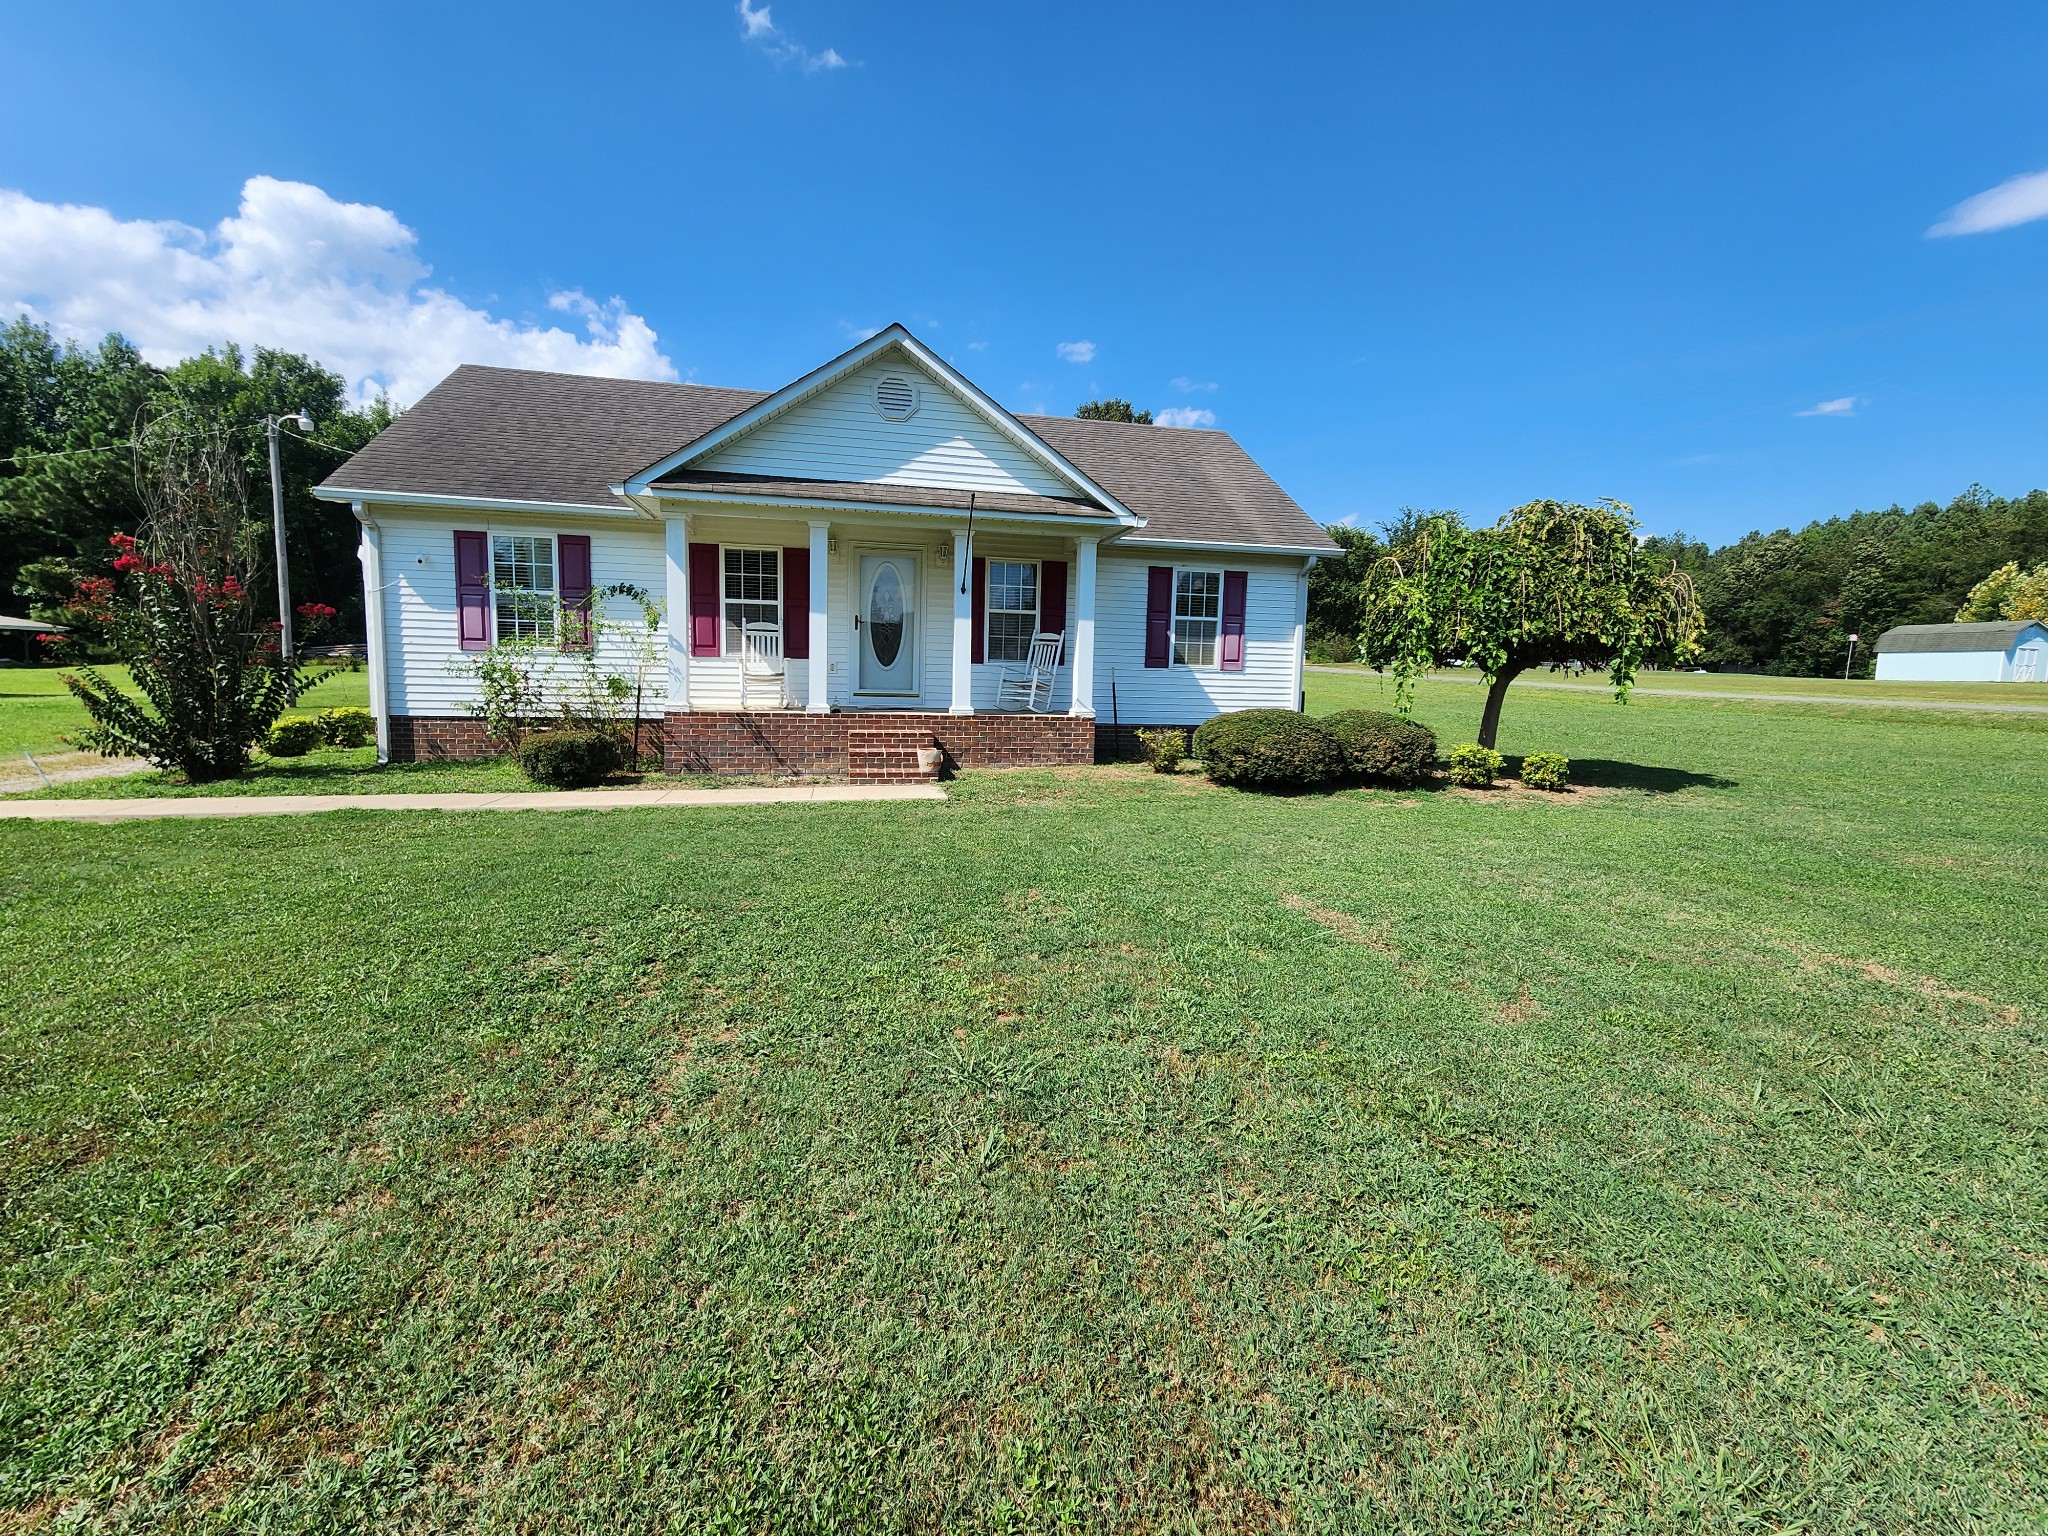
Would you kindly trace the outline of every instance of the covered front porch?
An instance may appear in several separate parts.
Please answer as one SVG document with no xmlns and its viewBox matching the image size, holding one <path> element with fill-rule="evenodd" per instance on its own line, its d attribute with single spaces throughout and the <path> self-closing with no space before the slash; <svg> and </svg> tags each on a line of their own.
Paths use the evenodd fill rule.
<svg viewBox="0 0 2048 1536">
<path fill-rule="evenodd" d="M 986 717 L 1093 722 L 1097 532 L 1020 517 L 945 521 L 933 516 L 717 505 L 664 509 L 670 738 L 695 740 L 708 765 L 723 755 L 710 744 L 751 729 L 794 747 L 804 733 L 765 723 L 778 716 L 940 716 L 957 721 Z M 758 716 L 755 727 L 733 720 L 678 731 L 677 716 Z M 963 753 L 1015 733 L 955 731 Z M 691 755 L 671 748 L 672 767 Z"/>
</svg>

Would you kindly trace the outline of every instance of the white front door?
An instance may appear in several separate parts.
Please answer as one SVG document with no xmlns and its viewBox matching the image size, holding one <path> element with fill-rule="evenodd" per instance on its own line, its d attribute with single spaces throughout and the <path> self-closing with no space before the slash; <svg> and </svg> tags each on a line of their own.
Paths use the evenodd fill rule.
<svg viewBox="0 0 2048 1536">
<path fill-rule="evenodd" d="M 918 560 L 906 553 L 862 554 L 859 559 L 859 591 L 855 615 L 857 666 L 855 691 L 860 694 L 913 697 L 918 693 L 917 656 L 917 622 Z"/>
</svg>

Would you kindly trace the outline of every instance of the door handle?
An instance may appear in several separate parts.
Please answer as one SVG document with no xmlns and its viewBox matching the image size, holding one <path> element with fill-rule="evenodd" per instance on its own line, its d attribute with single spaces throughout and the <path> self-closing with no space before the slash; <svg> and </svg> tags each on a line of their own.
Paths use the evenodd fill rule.
<svg viewBox="0 0 2048 1536">
<path fill-rule="evenodd" d="M 861 626 L 861 617 L 856 613 L 853 618 L 853 626 L 857 631 Z"/>
</svg>

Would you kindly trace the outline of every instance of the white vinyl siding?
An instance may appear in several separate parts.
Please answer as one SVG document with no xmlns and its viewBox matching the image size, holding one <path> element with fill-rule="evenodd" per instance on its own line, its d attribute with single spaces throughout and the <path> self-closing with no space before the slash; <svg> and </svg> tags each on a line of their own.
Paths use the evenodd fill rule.
<svg viewBox="0 0 2048 1536">
<path fill-rule="evenodd" d="M 1300 558 L 1155 550 L 1110 553 L 1113 546 L 1104 549 L 1098 565 L 1097 624 L 1094 691 L 1097 720 L 1130 724 L 1197 724 L 1219 713 L 1254 708 L 1298 708 L 1297 639 L 1303 562 Z M 1190 568 L 1190 557 L 1204 562 L 1200 568 L 1246 570 L 1245 669 L 1231 672 L 1175 664 L 1164 668 L 1144 667 L 1148 568 L 1153 565 Z"/>
<path fill-rule="evenodd" d="M 1061 496 L 1077 494 L 1074 486 L 1024 449 L 943 384 L 899 358 L 887 358 L 868 365 L 762 423 L 691 467 L 710 471 Z M 887 421 L 873 407 L 873 385 L 886 373 L 915 378 L 920 398 L 916 413 L 904 421 Z"/>
<path fill-rule="evenodd" d="M 382 529 L 383 614 L 389 711 L 394 715 L 462 717 L 475 685 L 448 669 L 466 654 L 460 650 L 457 624 L 453 533 L 459 529 L 485 532 L 495 553 L 497 535 L 524 536 L 587 533 L 591 538 L 592 579 L 598 587 L 631 582 L 659 597 L 666 582 L 660 526 L 597 518 L 580 523 L 569 515 L 543 518 L 503 514 L 464 513 L 453 519 L 446 512 L 377 505 L 369 509 Z M 596 659 L 606 669 L 624 672 L 631 669 L 633 646 L 618 637 L 604 637 Z M 649 717 L 661 715 L 667 675 L 657 647 L 657 662 L 648 675 L 642 708 Z M 602 614 L 616 624 L 639 626 L 642 610 L 630 599 L 608 599 Z M 583 657 L 575 652 L 546 662 L 564 678 L 580 674 Z"/>
</svg>

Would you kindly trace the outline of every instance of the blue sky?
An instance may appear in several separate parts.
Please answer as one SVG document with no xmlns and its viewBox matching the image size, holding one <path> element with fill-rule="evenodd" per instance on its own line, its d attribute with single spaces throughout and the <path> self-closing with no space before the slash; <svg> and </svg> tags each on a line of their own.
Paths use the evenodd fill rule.
<svg viewBox="0 0 2048 1536">
<path fill-rule="evenodd" d="M 213 331 L 300 347 L 407 394 L 464 356 L 772 388 L 889 320 L 902 320 L 1011 408 L 1060 412 L 1105 393 L 1226 427 L 1319 519 L 1379 522 L 1404 504 L 1491 516 L 1536 495 L 1629 500 L 1649 527 L 1719 540 L 1863 507 L 2047 484 L 2048 182 L 2022 183 L 1959 221 L 1976 232 L 1929 236 L 1965 200 L 2048 168 L 2048 121 L 2038 94 L 2048 7 L 1947 5 L 984 6 L 709 0 L 699 5 L 32 6 L 11 12 L 0 141 L 0 301 L 79 331 L 112 322 L 169 355 Z"/>
</svg>

